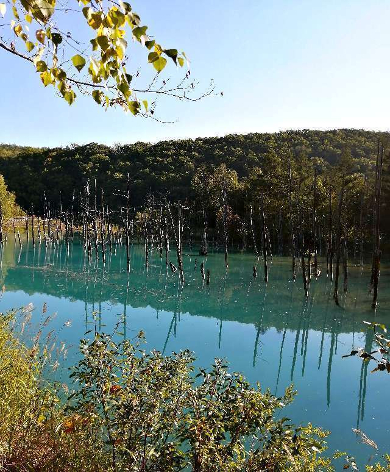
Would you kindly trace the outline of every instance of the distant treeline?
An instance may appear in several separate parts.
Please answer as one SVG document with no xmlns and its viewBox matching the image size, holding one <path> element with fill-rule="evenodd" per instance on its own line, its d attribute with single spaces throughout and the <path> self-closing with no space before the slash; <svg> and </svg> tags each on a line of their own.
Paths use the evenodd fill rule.
<svg viewBox="0 0 390 472">
<path fill-rule="evenodd" d="M 376 160 L 378 151 L 378 140 L 387 142 L 390 134 L 359 130 L 342 129 L 329 131 L 289 131 L 277 133 L 260 133 L 191 140 L 166 141 L 155 144 L 139 143 L 109 147 L 93 143 L 88 145 L 49 149 L 37 149 L 6 145 L 0 146 L 0 172 L 4 177 L 10 191 L 15 193 L 18 204 L 26 211 L 42 215 L 49 201 L 53 213 L 69 209 L 80 196 L 88 179 L 93 190 L 95 179 L 99 193 L 103 190 L 106 204 L 113 209 L 123 206 L 123 195 L 130 184 L 131 206 L 140 208 L 150 196 L 157 198 L 166 197 L 172 202 L 180 200 L 184 205 L 191 206 L 191 219 L 198 220 L 202 228 L 206 217 L 209 228 L 216 228 L 223 217 L 220 211 L 226 203 L 221 201 L 225 195 L 228 205 L 229 229 L 235 239 L 246 233 L 250 241 L 251 227 L 260 221 L 259 205 L 264 209 L 270 229 L 281 245 L 291 232 L 290 224 L 310 226 L 315 216 L 320 228 L 325 228 L 331 203 L 336 216 L 340 187 L 346 184 L 346 194 L 344 200 L 345 224 L 352 239 L 359 237 L 358 232 L 367 231 L 371 225 Z M 390 199 L 386 185 L 388 165 L 385 155 L 383 175 L 382 210 L 382 231 L 390 231 Z M 347 179 L 342 183 L 344 173 Z"/>
</svg>

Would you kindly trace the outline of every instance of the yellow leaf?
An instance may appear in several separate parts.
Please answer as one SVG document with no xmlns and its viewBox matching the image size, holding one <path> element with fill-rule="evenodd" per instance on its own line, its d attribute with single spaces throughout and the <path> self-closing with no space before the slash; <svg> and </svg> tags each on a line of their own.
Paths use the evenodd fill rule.
<svg viewBox="0 0 390 472">
<path fill-rule="evenodd" d="M 22 32 L 22 26 L 19 24 L 14 27 L 14 31 L 17 36 L 20 36 Z"/>
</svg>

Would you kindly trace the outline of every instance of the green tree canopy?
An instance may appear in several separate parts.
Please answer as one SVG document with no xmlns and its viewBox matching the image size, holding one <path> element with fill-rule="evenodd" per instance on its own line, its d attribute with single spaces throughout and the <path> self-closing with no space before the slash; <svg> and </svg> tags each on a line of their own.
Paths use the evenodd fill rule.
<svg viewBox="0 0 390 472">
<path fill-rule="evenodd" d="M 0 174 L 0 212 L 1 218 L 6 219 L 16 215 L 21 214 L 21 210 L 15 202 L 15 195 L 7 190 L 7 186 L 5 183 L 3 175 Z"/>
</svg>

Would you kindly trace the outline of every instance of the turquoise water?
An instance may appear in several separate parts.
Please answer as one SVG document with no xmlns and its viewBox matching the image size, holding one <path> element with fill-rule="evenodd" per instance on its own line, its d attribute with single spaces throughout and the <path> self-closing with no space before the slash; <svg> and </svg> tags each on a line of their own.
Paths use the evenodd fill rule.
<svg viewBox="0 0 390 472">
<path fill-rule="evenodd" d="M 77 344 L 86 331 L 97 329 L 110 333 L 117 325 L 122 335 L 132 339 L 141 329 L 146 333 L 147 347 L 169 352 L 187 348 L 195 352 L 198 365 L 209 366 L 215 357 L 225 357 L 233 370 L 242 371 L 251 383 L 259 383 L 279 395 L 292 382 L 298 392 L 296 400 L 288 409 L 288 415 L 297 423 L 309 421 L 333 432 L 328 441 L 331 449 L 345 450 L 363 463 L 390 450 L 390 406 L 388 400 L 390 376 L 384 373 L 371 374 L 373 364 L 364 367 L 358 358 L 341 359 L 354 348 L 363 347 L 371 351 L 372 333 L 365 330 L 364 320 L 390 323 L 390 270 L 382 269 L 380 285 L 380 304 L 376 314 L 370 308 L 370 296 L 368 292 L 369 268 L 351 267 L 348 294 L 342 297 L 341 307 L 335 307 L 332 297 L 332 286 L 324 274 L 312 282 L 308 301 L 304 296 L 300 274 L 295 283 L 291 279 L 291 262 L 289 258 L 274 258 L 270 267 L 269 284 L 263 282 L 261 260 L 258 265 L 258 277 L 254 279 L 251 272 L 256 259 L 250 254 L 231 254 L 229 260 L 229 270 L 225 270 L 223 254 L 211 254 L 206 258 L 199 257 L 196 251 L 187 251 L 184 260 L 186 284 L 182 289 L 177 275 L 166 269 L 165 259 L 160 260 L 157 251 L 152 253 L 148 270 L 144 266 L 143 246 L 132 247 L 131 272 L 127 274 L 124 248 L 120 247 L 108 257 L 105 267 L 99 260 L 86 261 L 80 244 L 52 246 L 39 245 L 35 248 L 25 242 L 21 248 L 11 240 L 3 248 L 1 284 L 3 292 L 0 302 L 1 312 L 33 303 L 32 319 L 37 323 L 49 314 L 57 313 L 49 327 L 57 332 L 58 341 L 65 341 L 69 349 L 67 363 L 77 360 Z M 379 445 L 379 452 L 359 442 L 351 428 L 359 428 Z M 203 260 L 211 275 L 210 285 L 204 285 L 200 273 L 200 264 Z M 48 312 L 41 313 L 45 303 Z M 173 262 L 176 255 L 172 250 L 171 255 Z"/>
</svg>

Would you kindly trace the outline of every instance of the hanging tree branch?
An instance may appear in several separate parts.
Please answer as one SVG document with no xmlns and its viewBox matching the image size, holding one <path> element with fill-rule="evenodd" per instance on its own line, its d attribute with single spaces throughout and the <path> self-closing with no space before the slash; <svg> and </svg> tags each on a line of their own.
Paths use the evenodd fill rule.
<svg viewBox="0 0 390 472">
<path fill-rule="evenodd" d="M 10 16 L 10 37 L 0 36 L 0 49 L 12 54 L 33 64 L 45 87 L 52 86 L 56 88 L 59 95 L 71 105 L 76 99 L 75 88 L 83 94 L 89 96 L 98 104 L 105 108 L 119 106 L 135 115 L 154 117 L 156 98 L 165 96 L 185 101 L 195 102 L 213 94 L 215 90 L 213 80 L 207 89 L 200 93 L 196 93 L 198 84 L 191 79 L 189 62 L 184 52 L 180 52 L 176 49 L 165 49 L 147 34 L 148 26 L 141 26 L 141 20 L 128 3 L 99 0 L 95 2 L 88 0 L 82 0 L 80 8 L 61 8 L 58 0 L 14 0 L 12 9 L 5 3 L 0 3 L 0 16 Z M 147 62 L 156 70 L 156 75 L 148 86 L 136 86 L 134 82 L 140 77 L 139 71 L 132 75 L 127 70 L 129 49 L 127 37 L 147 49 Z M 85 44 L 75 39 L 71 32 L 63 33 L 56 24 L 68 11 L 78 15 L 93 33 L 89 42 Z M 170 59 L 179 69 L 187 64 L 188 69 L 183 78 L 174 86 L 170 86 L 169 79 L 162 79 L 161 74 Z M 143 97 L 138 95 L 154 96 L 151 104 Z"/>
</svg>

